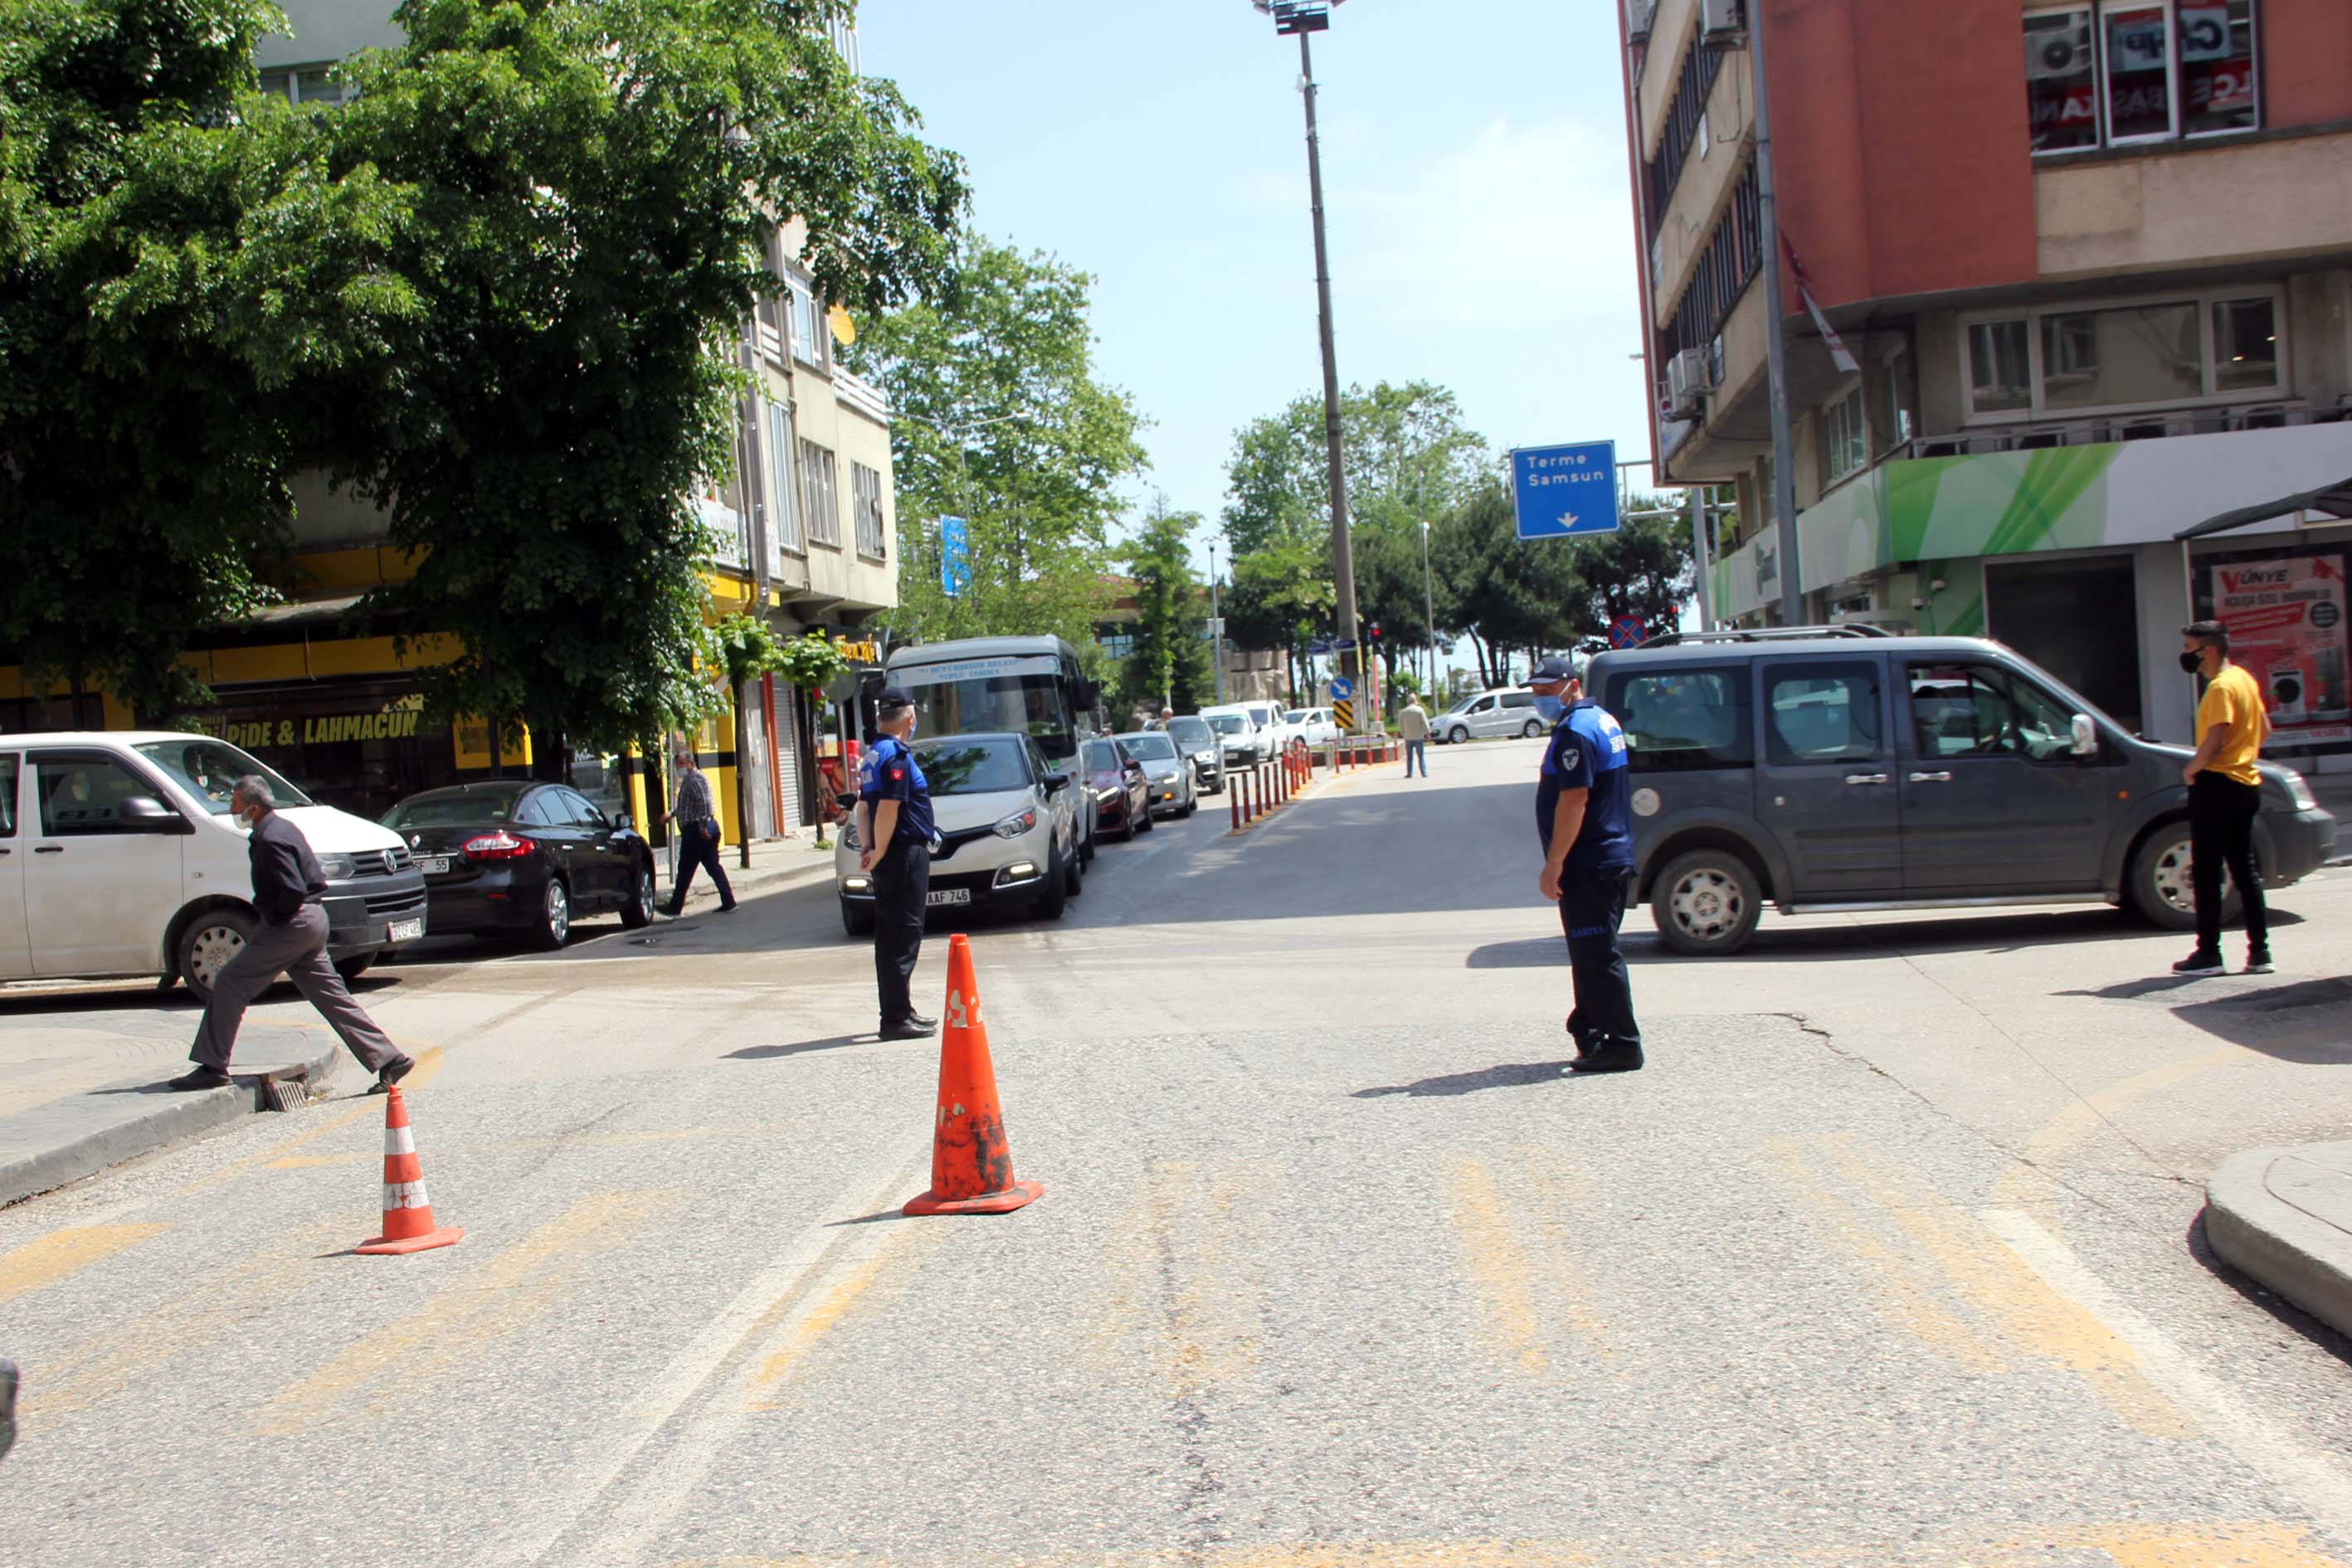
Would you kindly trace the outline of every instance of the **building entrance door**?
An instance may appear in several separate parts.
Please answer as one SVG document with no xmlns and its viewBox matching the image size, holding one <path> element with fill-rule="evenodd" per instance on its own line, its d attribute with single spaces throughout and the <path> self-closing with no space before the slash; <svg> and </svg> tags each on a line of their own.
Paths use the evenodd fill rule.
<svg viewBox="0 0 2352 1568">
<path fill-rule="evenodd" d="M 1988 563 L 1985 568 L 1989 635 L 2020 652 L 2091 700 L 2132 733 L 2144 730 L 2135 566 L 2128 555 L 2099 558 Z"/>
</svg>

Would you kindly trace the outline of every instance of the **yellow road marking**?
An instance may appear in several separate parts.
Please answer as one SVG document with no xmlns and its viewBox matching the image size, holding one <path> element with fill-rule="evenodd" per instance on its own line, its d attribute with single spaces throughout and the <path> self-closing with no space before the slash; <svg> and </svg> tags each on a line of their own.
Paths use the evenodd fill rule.
<svg viewBox="0 0 2352 1568">
<path fill-rule="evenodd" d="M 2163 1065 L 2114 1082 L 2073 1103 L 2030 1136 L 2021 1152 L 2024 1158 L 2005 1167 L 1995 1184 L 1991 1200 L 1994 1206 L 2025 1208 L 2050 1229 L 2059 1229 L 2046 1167 L 2101 1131 L 2109 1131 L 2111 1116 L 2134 1101 L 2216 1068 L 2246 1061 L 2249 1052 L 2232 1045 Z"/>
<path fill-rule="evenodd" d="M 1512 1240 L 1489 1169 L 1482 1160 L 1462 1156 L 1450 1163 L 1447 1189 L 1469 1276 L 1477 1287 L 1490 1334 L 1498 1342 L 1505 1359 L 1529 1374 L 1540 1375 L 1549 1368 L 1549 1359 L 1538 1321 L 1534 1299 L 1526 1282 L 1531 1270 L 1528 1259 Z"/>
<path fill-rule="evenodd" d="M 793 1325 L 788 1342 L 769 1355 L 745 1383 L 740 1408 L 749 1411 L 774 1410 L 784 1403 L 783 1386 L 804 1363 L 811 1351 L 855 1308 L 891 1265 L 902 1265 L 902 1273 L 940 1245 L 951 1227 L 944 1225 L 891 1221 L 890 1228 L 874 1250 L 828 1289 L 812 1310 Z M 793 1302 L 779 1303 L 780 1311 L 790 1312 Z"/>
<path fill-rule="evenodd" d="M 1814 1175 L 1805 1154 L 1810 1140 L 1783 1137 L 1767 1141 L 1765 1150 L 1781 1168 L 1796 1195 L 1812 1210 L 1822 1230 L 1868 1267 L 1881 1289 L 1881 1312 L 1925 1343 L 1949 1355 L 1975 1373 L 2007 1371 L 2007 1362 L 1996 1347 L 1937 1300 L 1932 1283 L 1913 1257 L 1876 1235 L 1850 1204 Z"/>
<path fill-rule="evenodd" d="M 205 1277 L 173 1299 L 129 1317 L 60 1355 L 43 1357 L 39 1403 L 45 1416 L 77 1411 L 152 1378 L 166 1356 L 186 1354 L 249 1318 L 258 1303 L 283 1296 L 287 1283 L 313 1264 L 320 1250 L 351 1227 L 346 1221 L 326 1223 L 272 1245 L 266 1253 Z"/>
<path fill-rule="evenodd" d="M 365 1097 L 293 1138 L 233 1163 L 174 1190 L 173 1197 L 194 1195 L 219 1186 L 235 1176 L 259 1166 L 275 1164 L 303 1145 L 348 1127 L 373 1113 L 382 1116 L 382 1100 Z M 446 1054 L 442 1047 L 429 1047 L 415 1054 L 416 1065 L 401 1083 L 404 1093 L 425 1086 L 442 1068 Z M 382 1157 L 379 1152 L 354 1153 L 352 1161 Z"/>
<path fill-rule="evenodd" d="M 151 1223 L 70 1227 L 50 1233 L 0 1256 L 0 1304 L 57 1282 L 170 1227 L 167 1224 Z"/>
<path fill-rule="evenodd" d="M 611 1192 L 587 1197 L 444 1290 L 430 1302 L 348 1346 L 319 1372 L 298 1381 L 272 1399 L 257 1416 L 258 1430 L 268 1436 L 290 1436 L 331 1417 L 347 1394 L 382 1380 L 369 1407 L 379 1410 L 448 1367 L 478 1357 L 487 1345 L 537 1319 L 587 1272 L 594 1257 L 621 1245 L 682 1194 L 670 1192 Z"/>
<path fill-rule="evenodd" d="M 2225 1563 L 2231 1568 L 2344 1568 L 2339 1560 L 2313 1550 L 2303 1532 L 2275 1523 L 2211 1527 L 2140 1526 L 2083 1531 L 2077 1539 L 2105 1552 L 2117 1568 L 2211 1568 Z"/>
<path fill-rule="evenodd" d="M 709 1137 L 760 1135 L 772 1131 L 762 1127 L 726 1128 L 702 1127 L 598 1135 L 565 1135 L 511 1140 L 478 1144 L 444 1145 L 437 1152 L 445 1153 L 499 1153 L 560 1148 L 608 1148 Z M 288 1156 L 267 1161 L 268 1169 L 304 1169 L 375 1162 L 381 1158 L 381 1151 L 370 1150 L 326 1154 Z"/>
<path fill-rule="evenodd" d="M 1266 1293 L 1266 1268 L 1275 1251 L 1273 1217 L 1285 1181 L 1278 1162 L 1254 1158 L 1212 1162 L 1155 1161 L 1117 1227 L 1109 1302 L 1087 1359 L 1098 1365 L 1123 1370 L 1138 1338 L 1148 1347 L 1152 1373 L 1177 1398 L 1190 1398 L 1213 1386 L 1234 1398 L 1254 1394 Z"/>
</svg>

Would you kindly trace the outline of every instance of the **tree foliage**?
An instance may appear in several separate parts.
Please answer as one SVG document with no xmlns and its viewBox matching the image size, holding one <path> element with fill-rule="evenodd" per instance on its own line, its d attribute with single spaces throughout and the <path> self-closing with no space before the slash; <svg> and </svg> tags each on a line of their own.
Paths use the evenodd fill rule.
<svg viewBox="0 0 2352 1568">
<path fill-rule="evenodd" d="M 970 237 L 958 260 L 959 289 L 950 296 L 894 311 L 861 332 L 850 363 L 885 386 L 894 405 L 893 454 L 901 542 L 899 632 L 921 640 L 986 635 L 1060 635 L 1085 647 L 1108 603 L 1113 530 L 1122 509 L 1118 489 L 1148 464 L 1139 437 L 1144 423 L 1128 394 L 1097 379 L 1090 318 L 1091 277 L 1045 254 Z M 970 541 L 970 588 L 951 597 L 941 587 L 938 518 L 963 516 Z"/>
<path fill-rule="evenodd" d="M 1436 515 L 1473 491 L 1491 460 L 1484 439 L 1465 426 L 1454 394 L 1433 383 L 1350 387 L 1342 396 L 1342 457 L 1354 525 L 1381 527 Z M 1222 520 L 1235 560 L 1275 542 L 1328 542 L 1330 512 L 1328 447 L 1321 396 L 1302 395 L 1277 414 L 1255 419 L 1237 433 L 1228 466 L 1228 499 Z"/>
<path fill-rule="evenodd" d="M 1170 510 L 1165 496 L 1159 497 L 1126 555 L 1137 611 L 1134 650 L 1121 673 L 1120 703 L 1155 713 L 1164 704 L 1189 712 L 1213 700 L 1214 677 L 1209 645 L 1202 635 L 1207 605 L 1203 586 L 1190 564 L 1189 542 L 1202 521 L 1196 512 Z"/>
<path fill-rule="evenodd" d="M 271 597 L 265 581 L 289 540 L 290 469 L 339 437 L 320 416 L 346 406 L 333 390 L 347 377 L 382 366 L 423 302 L 384 267 L 391 233 L 411 215 L 410 198 L 366 166 L 332 174 L 308 118 L 253 95 L 253 47 L 284 20 L 265 0 L 0 0 L 0 643 L 20 658 L 36 689 L 93 679 L 151 717 L 203 695 L 177 659 L 198 626 L 241 617 Z"/>
</svg>

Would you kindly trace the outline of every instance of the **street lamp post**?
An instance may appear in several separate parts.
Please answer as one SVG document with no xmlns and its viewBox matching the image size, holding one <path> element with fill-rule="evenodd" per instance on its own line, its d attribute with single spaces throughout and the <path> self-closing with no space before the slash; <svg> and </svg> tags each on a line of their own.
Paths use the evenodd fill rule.
<svg viewBox="0 0 2352 1568">
<path fill-rule="evenodd" d="M 1427 633 L 1426 664 L 1425 668 L 1429 690 L 1433 696 L 1437 689 L 1436 675 L 1437 642 L 1433 614 L 1433 580 L 1431 574 L 1429 539 L 1431 525 L 1424 518 L 1421 522 L 1421 538 L 1424 572 L 1425 605 L 1425 626 Z"/>
<path fill-rule="evenodd" d="M 1343 466 L 1342 421 L 1337 370 L 1325 215 L 1310 42 L 1311 33 L 1328 29 L 1330 7 L 1343 0 L 1252 0 L 1258 9 L 1275 19 L 1278 35 L 1295 34 L 1298 37 L 1310 183 L 1310 201 L 1316 262 L 1337 616 L 1339 637 L 1352 645 L 1359 640 L 1356 595 Z M 1341 672 L 1353 680 L 1360 671 L 1358 650 L 1352 646 L 1339 651 Z"/>
<path fill-rule="evenodd" d="M 1785 337 L 1774 153 L 1771 134 L 1761 6 L 1749 6 L 1748 21 L 1755 99 L 1754 132 L 1762 248 L 1761 268 L 1767 310 L 1768 396 L 1773 454 L 1773 476 L 1769 509 L 1778 529 L 1783 624 L 1795 626 L 1805 623 L 1800 534 L 1795 501 L 1791 422 Z"/>
<path fill-rule="evenodd" d="M 1213 539 L 1209 542 L 1210 586 L 1212 604 L 1211 624 L 1213 641 L 1213 662 L 1216 701 L 1221 705 L 1224 702 L 1225 687 L 1222 648 L 1223 634 L 1215 562 L 1216 546 Z"/>
</svg>

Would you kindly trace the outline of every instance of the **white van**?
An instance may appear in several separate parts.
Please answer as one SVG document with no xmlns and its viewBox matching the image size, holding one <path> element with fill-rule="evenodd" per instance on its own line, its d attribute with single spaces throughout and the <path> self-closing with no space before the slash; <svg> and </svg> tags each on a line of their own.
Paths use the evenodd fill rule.
<svg viewBox="0 0 2352 1568">
<path fill-rule="evenodd" d="M 199 998 L 258 921 L 252 904 L 247 832 L 231 816 L 230 792 L 236 778 L 254 773 L 268 779 L 278 807 L 303 832 L 330 882 L 321 902 L 331 924 L 329 953 L 345 977 L 353 977 L 394 944 L 421 940 L 426 930 L 425 883 L 401 837 L 379 825 L 317 803 L 246 752 L 214 737 L 191 733 L 122 731 L 0 735 L 0 980 L 152 975 L 185 981 Z"/>
<path fill-rule="evenodd" d="M 1432 738 L 1442 742 L 1459 743 L 1476 738 L 1501 736 L 1534 737 L 1546 733 L 1551 728 L 1537 710 L 1537 700 L 1530 689 L 1508 687 L 1474 694 L 1430 719 Z"/>
<path fill-rule="evenodd" d="M 1280 704 L 1264 700 L 1202 708 L 1198 715 L 1217 730 L 1227 766 L 1253 766 L 1276 757 L 1286 740 L 1285 710 Z"/>
</svg>

